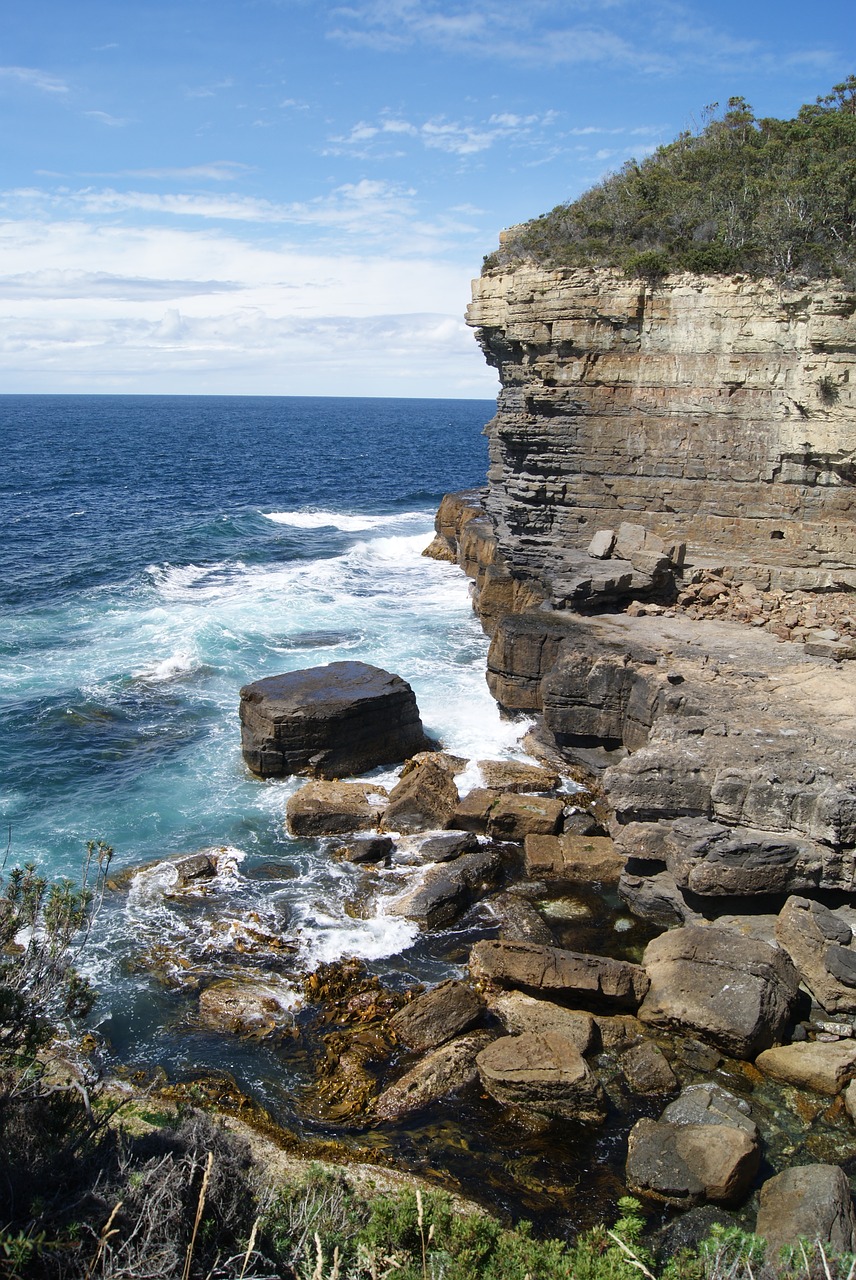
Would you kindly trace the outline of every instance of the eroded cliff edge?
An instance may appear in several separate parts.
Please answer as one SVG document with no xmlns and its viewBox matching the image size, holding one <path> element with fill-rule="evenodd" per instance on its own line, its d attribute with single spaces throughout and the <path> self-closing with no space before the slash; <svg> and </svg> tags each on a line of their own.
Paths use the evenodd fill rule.
<svg viewBox="0 0 856 1280">
<path fill-rule="evenodd" d="M 491 638 L 487 681 L 503 709 L 535 715 L 542 744 L 601 767 L 613 836 L 627 860 L 621 891 L 636 912 L 670 924 L 722 911 L 728 898 L 853 891 L 856 845 L 856 631 L 856 295 L 834 282 L 788 285 L 745 277 L 672 276 L 653 285 L 601 268 L 551 270 L 522 266 L 476 280 L 468 320 L 502 381 L 496 416 L 487 427 L 491 461 L 486 492 L 447 498 L 438 514 L 436 551 L 455 558 L 474 581 L 475 605 Z"/>
</svg>

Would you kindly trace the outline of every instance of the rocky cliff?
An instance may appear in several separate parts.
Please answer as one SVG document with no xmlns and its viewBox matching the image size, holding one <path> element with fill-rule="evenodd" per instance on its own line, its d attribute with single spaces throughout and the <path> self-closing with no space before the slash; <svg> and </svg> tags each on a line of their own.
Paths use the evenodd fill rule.
<svg viewBox="0 0 856 1280">
<path fill-rule="evenodd" d="M 488 426 L 491 460 L 487 509 L 509 562 L 553 575 L 577 568 L 574 552 L 584 552 L 595 532 L 631 520 L 670 544 L 686 542 L 689 561 L 731 566 L 758 585 L 790 588 L 856 586 L 856 291 L 824 282 L 785 287 L 747 277 L 671 276 L 653 286 L 604 268 L 549 270 L 522 266 L 513 271 L 488 273 L 475 282 L 467 319 L 502 383 L 496 416 Z"/>
<path fill-rule="evenodd" d="M 853 890 L 856 885 L 856 662 L 856 428 L 856 296 L 832 282 L 786 287 L 742 277 L 673 276 L 653 286 L 605 269 L 518 269 L 476 280 L 468 320 L 502 381 L 496 417 L 488 425 L 491 463 L 486 491 L 448 497 L 438 513 L 435 552 L 455 559 L 474 580 L 474 603 L 491 638 L 487 682 L 505 712 L 534 715 L 541 744 L 600 769 L 611 833 L 627 862 L 621 890 L 636 911 L 662 922 L 686 920 L 714 898 Z"/>
</svg>

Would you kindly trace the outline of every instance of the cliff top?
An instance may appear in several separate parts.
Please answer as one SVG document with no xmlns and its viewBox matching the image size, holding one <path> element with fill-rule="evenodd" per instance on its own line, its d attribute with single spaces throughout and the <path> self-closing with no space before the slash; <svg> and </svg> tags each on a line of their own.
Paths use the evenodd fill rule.
<svg viewBox="0 0 856 1280">
<path fill-rule="evenodd" d="M 803 106 L 794 119 L 757 118 L 744 98 L 733 97 L 720 115 L 716 103 L 705 109 L 706 123 L 699 132 L 686 131 L 642 161 L 633 160 L 577 199 L 502 234 L 500 248 L 485 259 L 485 273 L 525 263 L 551 267 L 595 265 L 617 267 L 632 275 L 656 279 L 676 270 L 705 274 L 742 272 L 757 276 L 822 278 L 835 275 L 856 286 L 856 75 L 852 75 L 815 103 Z"/>
</svg>

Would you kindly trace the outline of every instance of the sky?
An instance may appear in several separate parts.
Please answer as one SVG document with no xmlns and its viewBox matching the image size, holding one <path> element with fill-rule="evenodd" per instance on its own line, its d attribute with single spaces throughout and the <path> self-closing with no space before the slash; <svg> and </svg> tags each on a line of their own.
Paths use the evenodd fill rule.
<svg viewBox="0 0 856 1280">
<path fill-rule="evenodd" d="M 357 0 L 5 0 L 0 42 L 0 392 L 42 392 L 493 397 L 497 384 L 463 319 L 471 284 L 503 228 L 538 215 L 703 120 L 705 106 L 742 94 L 760 115 L 789 116 L 856 70 L 855 0 L 716 0 Z"/>
</svg>

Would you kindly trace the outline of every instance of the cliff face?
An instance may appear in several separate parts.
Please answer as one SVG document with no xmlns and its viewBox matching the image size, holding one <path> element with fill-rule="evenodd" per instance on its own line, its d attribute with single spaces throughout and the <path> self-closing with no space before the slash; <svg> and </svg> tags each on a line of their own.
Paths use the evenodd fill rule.
<svg viewBox="0 0 856 1280">
<path fill-rule="evenodd" d="M 856 586 L 856 295 L 837 284 L 817 283 L 785 290 L 772 282 L 739 277 L 672 276 L 653 287 L 606 269 L 520 269 L 487 275 L 476 281 L 467 319 L 502 383 L 496 416 L 488 427 L 491 461 L 487 507 L 507 562 L 523 569 L 549 569 L 570 550 L 585 550 L 595 532 L 629 520 L 671 543 L 686 541 L 689 561 L 733 566 L 763 585 L 807 587 Z"/>
</svg>

